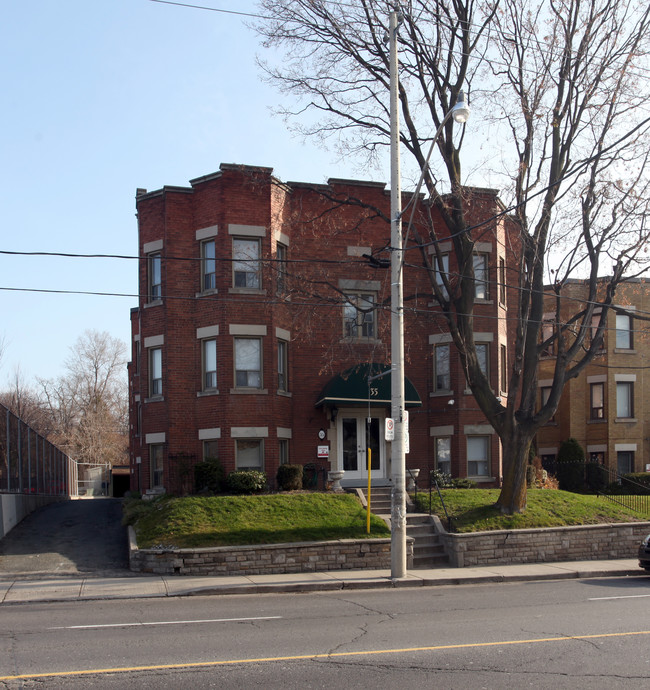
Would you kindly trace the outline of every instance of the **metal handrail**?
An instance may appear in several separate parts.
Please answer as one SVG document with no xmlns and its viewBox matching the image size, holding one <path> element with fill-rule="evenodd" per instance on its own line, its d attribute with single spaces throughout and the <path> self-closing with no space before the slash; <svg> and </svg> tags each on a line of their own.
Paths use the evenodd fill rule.
<svg viewBox="0 0 650 690">
<path fill-rule="evenodd" d="M 453 521 L 448 512 L 439 486 L 433 472 L 429 472 L 429 515 L 432 515 L 432 491 L 434 483 L 439 498 L 444 511 L 447 523 L 447 532 L 454 532 Z"/>
</svg>

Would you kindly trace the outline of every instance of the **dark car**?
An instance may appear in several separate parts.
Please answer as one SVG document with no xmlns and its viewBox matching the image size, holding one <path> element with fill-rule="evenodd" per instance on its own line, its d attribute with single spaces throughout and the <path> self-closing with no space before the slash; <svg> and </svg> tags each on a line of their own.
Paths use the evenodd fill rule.
<svg viewBox="0 0 650 690">
<path fill-rule="evenodd" d="M 639 565 L 647 571 L 650 572 L 650 533 L 644 539 L 639 548 Z"/>
</svg>

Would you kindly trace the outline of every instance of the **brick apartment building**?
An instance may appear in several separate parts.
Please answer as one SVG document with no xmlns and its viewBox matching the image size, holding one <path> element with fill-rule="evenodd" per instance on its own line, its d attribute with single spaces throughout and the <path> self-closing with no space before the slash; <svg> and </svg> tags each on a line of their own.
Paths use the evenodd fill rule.
<svg viewBox="0 0 650 690">
<path fill-rule="evenodd" d="M 129 365 L 131 489 L 180 493 L 192 491 L 194 463 L 217 456 L 227 472 L 240 468 L 263 469 L 273 485 L 279 463 L 314 464 L 323 470 L 344 470 L 343 486 L 363 485 L 367 482 L 366 446 L 372 447 L 372 480 L 378 484 L 391 482 L 390 443 L 384 440 L 384 421 L 390 414 L 390 375 L 368 382 L 368 375 L 390 368 L 390 271 L 381 265 L 388 259 L 390 195 L 381 183 L 330 179 L 327 184 L 282 183 L 269 168 L 222 164 L 218 172 L 192 180 L 189 187 L 165 187 L 152 193 L 139 188 L 136 201 L 139 231 L 139 307 L 132 309 L 132 360 Z M 456 476 L 472 478 L 486 485 L 498 485 L 501 475 L 500 443 L 469 391 L 439 308 L 432 303 L 431 288 L 416 249 L 408 250 L 404 278 L 405 314 L 406 395 L 410 413 L 407 467 L 425 472 L 436 466 Z M 494 388 L 504 396 L 508 355 L 505 229 L 496 190 L 467 188 L 473 223 L 484 222 L 474 261 L 476 278 L 475 341 Z M 450 277 L 456 270 L 450 243 L 442 242 Z"/>
<path fill-rule="evenodd" d="M 579 377 L 571 380 L 566 384 L 555 417 L 537 433 L 537 450 L 545 467 L 552 468 L 561 443 L 570 438 L 575 438 L 585 450 L 587 458 L 621 474 L 648 471 L 650 435 L 647 402 L 650 398 L 650 378 L 647 374 L 648 360 L 648 335 L 644 320 L 635 318 L 635 314 L 645 317 L 650 311 L 650 280 L 634 279 L 617 287 L 614 307 L 609 313 L 601 351 Z M 561 313 L 564 322 L 584 305 L 588 294 L 588 284 L 584 281 L 574 280 L 563 289 Z M 554 362 L 554 350 L 550 347 L 540 360 L 538 385 L 540 404 L 548 394 Z M 549 322 L 543 327 L 550 332 L 554 315 L 550 311 L 545 317 Z M 593 316 L 593 333 L 600 319 L 600 312 Z"/>
</svg>

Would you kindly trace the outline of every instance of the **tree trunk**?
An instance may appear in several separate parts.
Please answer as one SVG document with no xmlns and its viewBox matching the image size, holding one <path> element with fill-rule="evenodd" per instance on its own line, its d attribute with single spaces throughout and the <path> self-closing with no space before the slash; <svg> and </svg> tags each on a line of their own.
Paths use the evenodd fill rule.
<svg viewBox="0 0 650 690">
<path fill-rule="evenodd" d="M 513 514 L 523 512 L 527 506 L 527 469 L 530 443 L 533 437 L 515 430 L 509 437 L 502 439 L 503 461 L 503 467 L 504 471 L 502 488 L 497 503 L 502 513 Z"/>
</svg>

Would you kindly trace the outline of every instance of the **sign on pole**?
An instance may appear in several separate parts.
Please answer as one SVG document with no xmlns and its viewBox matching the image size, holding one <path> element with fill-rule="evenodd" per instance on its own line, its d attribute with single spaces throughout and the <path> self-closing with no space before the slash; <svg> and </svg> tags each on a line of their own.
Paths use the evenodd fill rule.
<svg viewBox="0 0 650 690">
<path fill-rule="evenodd" d="M 385 441 L 394 441 L 394 420 L 391 418 L 385 418 Z"/>
</svg>

